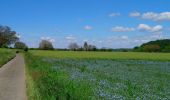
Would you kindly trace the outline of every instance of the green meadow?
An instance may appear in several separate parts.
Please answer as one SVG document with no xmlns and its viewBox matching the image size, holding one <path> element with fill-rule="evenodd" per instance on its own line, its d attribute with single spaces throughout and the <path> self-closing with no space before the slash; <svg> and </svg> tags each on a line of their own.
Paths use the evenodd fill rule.
<svg viewBox="0 0 170 100">
<path fill-rule="evenodd" d="M 106 100 L 111 99 L 121 99 L 125 100 L 127 99 L 138 100 L 142 99 L 149 100 L 166 100 L 170 99 L 170 61 L 170 53 L 147 53 L 125 52 L 84 52 L 62 51 L 52 51 L 32 50 L 25 54 L 26 65 L 27 87 L 27 91 L 29 100 L 81 100 L 86 100 L 90 99 L 95 100 L 102 99 Z"/>
<path fill-rule="evenodd" d="M 15 52 L 11 50 L 7 49 L 0 49 L 0 67 L 4 64 L 8 62 L 10 60 L 15 56 Z"/>
</svg>

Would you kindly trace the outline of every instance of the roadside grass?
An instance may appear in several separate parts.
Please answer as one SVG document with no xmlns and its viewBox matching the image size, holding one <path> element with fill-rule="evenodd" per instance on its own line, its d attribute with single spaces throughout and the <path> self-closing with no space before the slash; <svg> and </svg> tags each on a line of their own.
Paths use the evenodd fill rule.
<svg viewBox="0 0 170 100">
<path fill-rule="evenodd" d="M 76 100 L 80 98 L 84 99 L 85 100 L 89 99 L 88 95 L 92 93 L 88 93 L 91 92 L 89 86 L 84 82 L 81 84 L 77 84 L 73 81 L 69 80 L 68 73 L 65 72 L 61 70 L 62 71 L 55 71 L 52 67 L 51 63 L 44 62 L 40 57 L 32 56 L 32 55 L 27 53 L 25 56 L 27 68 L 26 67 L 27 77 L 27 87 L 28 99 L 31 100 L 43 100 L 41 99 L 50 100 L 54 100 L 58 99 L 61 100 L 72 99 Z M 85 87 L 87 88 L 84 88 Z"/>
<path fill-rule="evenodd" d="M 6 63 L 10 60 L 15 57 L 15 52 L 13 50 L 7 49 L 0 49 L 0 67 L 2 67 L 2 65 Z"/>
<path fill-rule="evenodd" d="M 136 52 L 92 52 L 76 51 L 78 52 L 74 51 L 50 51 L 36 50 L 32 50 L 30 51 L 33 55 L 38 56 L 45 57 L 66 58 L 82 58 L 80 59 L 84 58 L 99 59 L 114 59 L 119 60 L 124 59 L 128 60 L 126 59 L 143 60 L 160 60 L 165 61 L 169 60 L 170 62 L 170 53 L 152 53 Z"/>
<path fill-rule="evenodd" d="M 161 59 L 151 58 L 153 61 L 143 60 L 132 60 L 123 58 L 119 59 L 120 58 L 114 59 L 109 59 L 106 55 L 101 57 L 101 55 L 105 55 L 97 52 L 78 52 L 44 51 L 32 51 L 25 54 L 26 63 L 27 67 L 26 69 L 27 75 L 27 91 L 29 100 L 74 100 L 103 99 L 145 99 L 149 100 L 166 99 L 170 99 L 170 65 L 170 61 L 157 61 L 160 60 L 168 60 L 165 56 L 161 56 Z M 128 56 L 132 54 L 133 58 L 145 53 L 133 55 L 137 53 L 130 53 Z M 154 53 L 154 57 L 163 54 Z M 113 54 L 109 52 L 107 56 L 112 57 L 108 55 Z M 119 54 L 114 53 L 114 55 L 118 55 Z M 90 54 L 92 55 L 85 55 Z"/>
</svg>

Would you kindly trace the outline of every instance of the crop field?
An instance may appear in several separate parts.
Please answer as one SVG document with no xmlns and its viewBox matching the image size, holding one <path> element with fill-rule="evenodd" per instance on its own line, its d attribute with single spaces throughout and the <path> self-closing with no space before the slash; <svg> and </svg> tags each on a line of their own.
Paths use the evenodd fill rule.
<svg viewBox="0 0 170 100">
<path fill-rule="evenodd" d="M 124 60 L 122 59 L 128 60 L 126 59 L 130 60 L 128 59 L 134 60 L 132 59 L 137 60 L 161 60 L 165 61 L 169 60 L 170 62 L 170 53 L 147 53 L 131 52 L 88 52 L 80 51 L 76 52 L 72 51 L 45 51 L 45 52 L 42 50 L 33 50 L 30 52 L 34 55 L 44 57 L 66 58 L 84 58 L 101 59 L 120 59 Z"/>
<path fill-rule="evenodd" d="M 62 100 L 69 99 L 73 100 L 102 99 L 121 99 L 150 100 L 170 100 L 170 61 L 170 54 L 156 53 L 132 53 L 114 52 L 116 53 L 108 52 L 75 52 L 53 51 L 37 51 L 35 50 L 25 54 L 25 56 L 27 67 L 27 76 L 28 98 L 31 100 L 39 100 L 43 99 L 48 100 L 55 100 L 57 99 Z"/>
<path fill-rule="evenodd" d="M 7 49 L 0 49 L 0 67 L 14 57 L 15 55 L 14 51 Z"/>
</svg>

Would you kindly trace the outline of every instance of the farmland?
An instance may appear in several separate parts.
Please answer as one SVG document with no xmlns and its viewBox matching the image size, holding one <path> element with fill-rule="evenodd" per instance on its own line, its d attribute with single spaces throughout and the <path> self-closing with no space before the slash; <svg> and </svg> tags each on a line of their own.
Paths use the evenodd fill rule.
<svg viewBox="0 0 170 100">
<path fill-rule="evenodd" d="M 45 52 L 42 50 L 35 50 L 31 51 L 32 54 L 36 56 L 46 57 L 61 58 L 83 58 L 100 59 L 117 59 L 124 60 L 122 59 L 128 60 L 126 59 L 130 60 L 128 59 L 135 60 L 156 60 L 165 61 L 170 60 L 170 53 L 148 53 L 140 52 L 142 53 L 136 52 L 88 52 L 80 51 L 82 52 L 66 51 L 56 51 L 58 52 L 54 51 L 45 51 Z"/>
<path fill-rule="evenodd" d="M 26 63 L 27 67 L 26 68 L 27 76 L 28 98 L 31 100 L 33 99 L 38 100 L 44 99 L 48 100 L 65 99 L 80 99 L 84 100 L 91 99 L 155 99 L 170 99 L 170 61 L 170 54 L 166 53 L 135 53 L 129 52 L 125 53 L 121 52 L 76 52 L 54 51 L 41 51 L 35 50 L 25 54 Z"/>
<path fill-rule="evenodd" d="M 0 57 L 1 55 L 0 60 L 0 67 L 11 59 L 15 56 L 15 54 L 12 50 L 4 49 L 0 49 Z"/>
</svg>

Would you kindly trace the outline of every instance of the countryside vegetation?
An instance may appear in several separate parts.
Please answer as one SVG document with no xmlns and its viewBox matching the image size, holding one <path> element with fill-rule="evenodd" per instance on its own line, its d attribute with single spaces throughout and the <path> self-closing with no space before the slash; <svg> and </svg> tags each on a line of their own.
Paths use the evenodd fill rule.
<svg viewBox="0 0 170 100">
<path fill-rule="evenodd" d="M 170 51 L 170 39 L 163 40 L 151 41 L 133 49 L 114 49 L 98 48 L 95 46 L 86 42 L 85 42 L 83 46 L 79 46 L 77 43 L 73 43 L 69 44 L 68 49 L 55 49 L 50 41 L 46 40 L 42 40 L 39 45 L 39 48 L 29 48 L 26 44 L 19 40 L 18 34 L 10 28 L 6 26 L 0 26 L 0 66 L 1 66 L 11 59 L 15 57 L 15 51 L 21 52 L 25 59 L 26 67 L 26 80 L 27 92 L 28 100 L 86 100 L 90 99 L 95 100 L 102 99 L 106 100 L 111 99 L 120 99 L 125 100 L 127 99 L 138 100 L 142 99 L 147 100 L 166 100 L 170 99 L 170 53 L 166 53 Z"/>
</svg>

